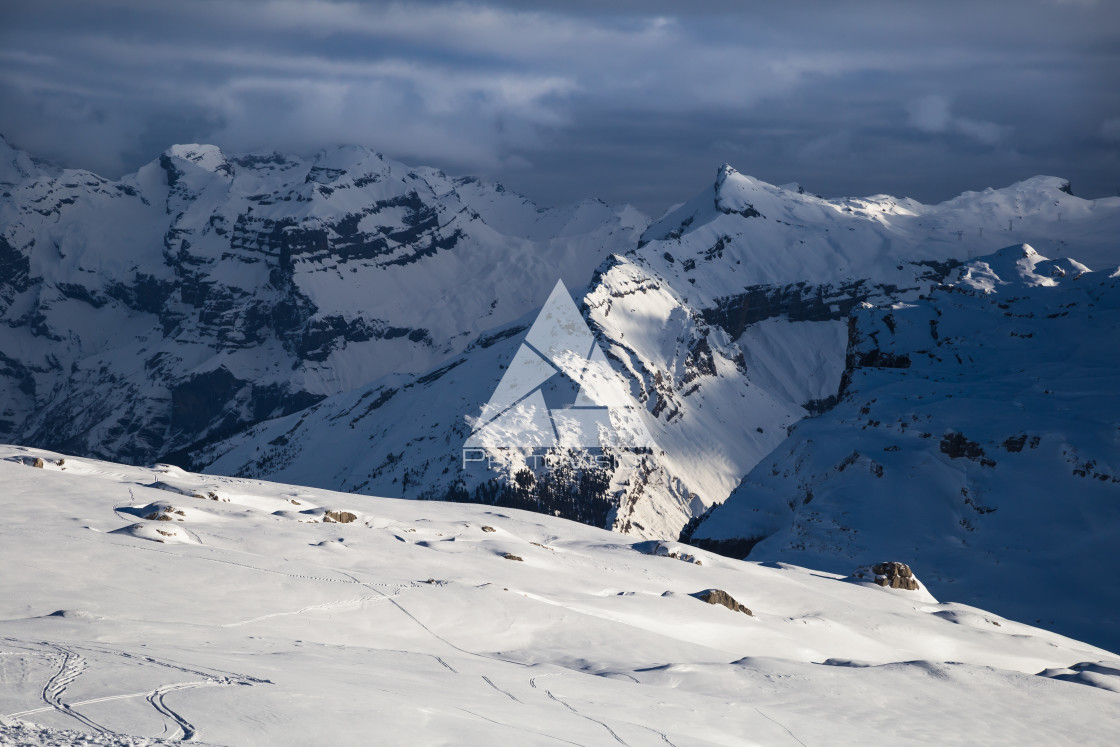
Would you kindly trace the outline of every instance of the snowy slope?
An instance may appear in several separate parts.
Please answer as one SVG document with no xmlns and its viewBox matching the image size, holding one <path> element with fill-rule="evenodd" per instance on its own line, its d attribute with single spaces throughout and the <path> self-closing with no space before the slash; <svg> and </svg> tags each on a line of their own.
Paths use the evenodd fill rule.
<svg viewBox="0 0 1120 747">
<path fill-rule="evenodd" d="M 1120 590 L 1099 573 L 1120 560 L 1120 273 L 1090 272 L 1075 260 L 1048 260 L 1029 246 L 1015 245 L 957 268 L 947 284 L 920 300 L 887 308 L 863 307 L 853 315 L 844 393 L 835 410 L 795 425 L 790 438 L 749 473 L 730 498 L 686 531 L 692 542 L 742 557 L 787 561 L 835 570 L 897 554 L 911 559 L 933 586 L 951 590 L 956 598 L 1108 646 L 1120 646 Z"/>
<path fill-rule="evenodd" d="M 423 372 L 461 350 L 483 330 L 507 323 L 536 307 L 558 278 L 582 284 L 606 255 L 632 247 L 648 220 L 637 211 L 592 200 L 546 211 L 499 185 L 406 166 L 359 147 L 337 148 L 308 161 L 272 153 L 234 156 L 208 145 L 176 145 L 137 172 L 112 183 L 86 171 L 49 172 L 0 141 L 0 437 L 144 462 L 261 420 L 305 408 L 325 396 L 349 391 L 392 372 Z"/>
<path fill-rule="evenodd" d="M 742 562 L 669 544 L 663 548 L 552 517 L 476 506 L 391 500 L 183 472 L 172 467 L 136 468 L 6 445 L 0 448 L 0 561 L 0 741 L 30 744 L 152 744 L 182 735 L 209 744 L 416 744 L 550 743 L 649 745 L 880 743 L 1111 743 L 1120 724 L 1120 659 L 1108 652 L 953 601 L 952 585 L 898 591 L 792 566 Z M 748 614 L 701 601 L 695 593 L 719 588 L 750 609 Z M 353 522 L 322 523 L 331 515 Z"/>
</svg>

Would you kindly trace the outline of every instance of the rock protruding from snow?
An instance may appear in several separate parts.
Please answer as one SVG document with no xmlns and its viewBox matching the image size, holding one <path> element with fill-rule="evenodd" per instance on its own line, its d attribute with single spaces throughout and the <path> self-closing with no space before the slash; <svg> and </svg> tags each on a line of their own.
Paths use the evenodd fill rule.
<svg viewBox="0 0 1120 747">
<path fill-rule="evenodd" d="M 199 544 L 198 540 L 181 528 L 169 525 L 158 525 L 146 523 L 137 523 L 111 531 L 110 534 L 120 534 L 161 543 L 176 543 Z"/>
<path fill-rule="evenodd" d="M 341 510 L 326 510 L 322 519 L 324 523 L 350 523 L 356 521 L 358 517 L 353 512 Z"/>
<path fill-rule="evenodd" d="M 659 556 L 679 560 L 697 565 L 703 565 L 702 560 L 694 554 L 686 550 L 686 547 L 672 543 L 657 541 L 644 541 L 646 542 L 637 543 L 634 548 L 645 554 Z"/>
<path fill-rule="evenodd" d="M 693 596 L 700 600 L 713 605 L 721 605 L 733 611 L 742 613 L 752 617 L 754 616 L 751 610 L 737 601 L 728 593 L 720 589 L 709 589 L 693 594 Z"/>
<path fill-rule="evenodd" d="M 852 577 L 861 580 L 870 580 L 878 586 L 915 591 L 921 588 L 908 565 L 897 561 L 889 561 L 870 566 L 866 566 L 856 570 Z"/>
</svg>

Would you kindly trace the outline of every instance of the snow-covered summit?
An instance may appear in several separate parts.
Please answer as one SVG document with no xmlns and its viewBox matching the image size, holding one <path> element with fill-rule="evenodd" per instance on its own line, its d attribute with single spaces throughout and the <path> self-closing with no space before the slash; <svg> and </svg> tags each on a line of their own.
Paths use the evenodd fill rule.
<svg viewBox="0 0 1120 747">
<path fill-rule="evenodd" d="M 1067 278 L 1075 279 L 1090 271 L 1088 267 L 1073 259 L 1067 258 L 1052 260 L 1042 256 L 1029 245 L 1021 244 L 1007 247 L 988 257 L 971 261 L 961 266 L 956 276 L 949 284 L 962 286 L 991 293 L 996 291 L 996 287 L 1014 284 L 1028 287 L 1057 285 L 1060 280 Z"/>
<path fill-rule="evenodd" d="M 859 278 L 874 278 L 897 284 L 905 281 L 907 262 L 938 261 L 984 255 L 1015 241 L 1032 243 L 1052 254 L 1070 253 L 1094 269 L 1116 266 L 1113 236 L 1120 234 L 1120 197 L 1086 201 L 1071 194 L 1068 181 L 1052 177 L 1036 177 L 999 189 L 970 192 L 936 205 L 925 205 L 914 200 L 883 195 L 824 199 L 806 192 L 774 186 L 742 174 L 727 164 L 719 169 L 713 186 L 656 221 L 642 234 L 642 244 L 657 242 L 662 251 L 644 253 L 645 261 L 658 272 L 688 279 L 713 257 L 728 257 L 732 266 L 717 291 L 730 294 L 737 287 L 762 283 L 833 282 Z"/>
<path fill-rule="evenodd" d="M 206 144 L 180 144 L 172 146 L 165 151 L 165 155 L 171 158 L 177 158 L 188 161 L 208 171 L 214 172 L 223 171 L 229 174 L 230 168 L 229 163 L 225 155 L 218 146 Z"/>
<path fill-rule="evenodd" d="M 29 154 L 10 145 L 0 133 L 0 185 L 15 185 L 39 176 L 41 172 Z"/>
</svg>

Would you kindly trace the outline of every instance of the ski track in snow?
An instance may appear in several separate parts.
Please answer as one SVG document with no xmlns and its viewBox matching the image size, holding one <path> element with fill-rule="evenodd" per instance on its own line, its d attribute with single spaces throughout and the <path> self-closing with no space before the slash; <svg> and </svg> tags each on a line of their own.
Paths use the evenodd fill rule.
<svg viewBox="0 0 1120 747">
<path fill-rule="evenodd" d="M 800 739 L 787 727 L 772 717 L 763 712 L 761 709 L 756 706 L 754 710 L 762 716 L 779 727 L 784 731 L 799 744 L 803 747 L 807 747 L 804 742 Z"/>
<path fill-rule="evenodd" d="M 73 709 L 70 705 L 63 702 L 62 697 L 65 693 L 68 686 L 80 677 L 87 667 L 86 660 L 71 650 L 61 646 L 48 644 L 56 653 L 61 658 L 58 669 L 48 680 L 44 685 L 41 694 L 42 699 L 50 707 L 77 720 L 82 724 L 96 731 L 110 734 L 109 730 Z"/>
<path fill-rule="evenodd" d="M 300 615 L 309 612 L 334 609 L 350 606 L 359 606 L 366 602 L 388 599 L 393 597 L 379 597 L 369 595 L 350 599 L 341 600 L 304 607 L 298 610 L 270 613 L 249 619 L 221 625 L 220 627 L 227 628 L 238 627 L 277 617 Z"/>
<path fill-rule="evenodd" d="M 563 706 L 577 716 L 601 725 L 618 743 L 629 746 L 611 727 L 604 722 L 589 716 L 584 715 L 575 708 L 560 698 L 556 696 L 549 690 L 545 690 L 545 693 L 549 698 Z"/>
<path fill-rule="evenodd" d="M 466 708 L 458 707 L 459 710 L 481 720 L 510 729 L 540 737 L 546 737 L 565 744 L 580 745 L 580 743 L 570 741 L 554 735 L 533 731 L 497 720 L 474 712 Z"/>
<path fill-rule="evenodd" d="M 505 695 L 515 702 L 521 703 L 522 702 L 511 693 L 499 687 L 486 675 L 482 675 L 482 679 L 491 687 L 495 690 Z"/>
<path fill-rule="evenodd" d="M 206 682 L 199 683 L 183 683 L 156 689 L 147 695 L 146 699 L 157 711 L 174 722 L 180 734 L 168 734 L 174 738 L 180 738 L 185 741 L 194 738 L 196 731 L 195 727 L 188 721 L 166 704 L 165 697 L 168 693 L 201 686 L 205 686 L 212 683 Z"/>
<path fill-rule="evenodd" d="M 543 689 L 549 699 L 561 705 L 575 715 L 601 725 L 608 731 L 615 740 L 623 744 L 627 744 L 605 723 L 582 713 L 547 689 Z M 643 724 L 637 724 L 630 722 L 624 722 L 630 725 L 650 731 L 657 735 L 665 743 L 673 747 L 677 747 L 665 733 Z M 537 679 L 553 676 L 564 676 L 572 673 L 556 672 L 533 676 L 529 681 L 530 687 L 534 689 L 540 689 L 536 683 Z M 640 684 L 640 681 L 628 674 L 620 673 L 627 677 L 635 683 Z"/>
<path fill-rule="evenodd" d="M 6 714 L 0 717 L 13 719 L 53 710 L 76 720 L 83 726 L 100 734 L 116 737 L 130 736 L 108 728 L 76 710 L 79 706 L 143 697 L 165 721 L 163 737 L 185 741 L 192 740 L 197 733 L 196 727 L 182 715 L 168 705 L 165 699 L 168 694 L 203 687 L 262 684 L 270 681 L 246 675 L 227 673 L 215 675 L 152 657 L 88 645 L 61 645 L 52 643 L 24 641 L 12 638 L 1 638 L 3 645 L 24 648 L 19 652 L 0 652 L 5 655 L 24 656 L 41 656 L 58 662 L 58 667 L 41 688 L 40 696 L 46 706 Z M 78 649 L 97 654 L 120 657 L 203 677 L 201 680 L 166 684 L 149 691 L 108 695 L 69 702 L 62 699 L 68 688 L 91 667 L 89 659 L 79 653 Z M 43 652 L 35 647 L 48 649 Z"/>
</svg>

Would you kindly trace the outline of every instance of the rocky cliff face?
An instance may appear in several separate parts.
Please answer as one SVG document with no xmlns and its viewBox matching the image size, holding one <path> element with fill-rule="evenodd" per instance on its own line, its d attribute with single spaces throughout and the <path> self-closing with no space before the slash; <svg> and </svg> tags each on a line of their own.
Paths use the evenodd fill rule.
<svg viewBox="0 0 1120 747">
<path fill-rule="evenodd" d="M 164 458 L 193 445 L 233 434 L 253 423 L 303 410 L 315 402 L 395 372 L 423 372 L 465 348 L 480 332 L 524 315 L 559 277 L 580 283 L 609 252 L 630 248 L 648 221 L 633 208 L 614 208 L 593 200 L 547 211 L 497 185 L 404 166 L 361 148 L 339 148 L 309 161 L 277 154 L 229 155 L 210 145 L 176 145 L 136 173 L 112 182 L 87 172 L 47 170 L 0 142 L 0 438 L 138 462 Z"/>
</svg>

